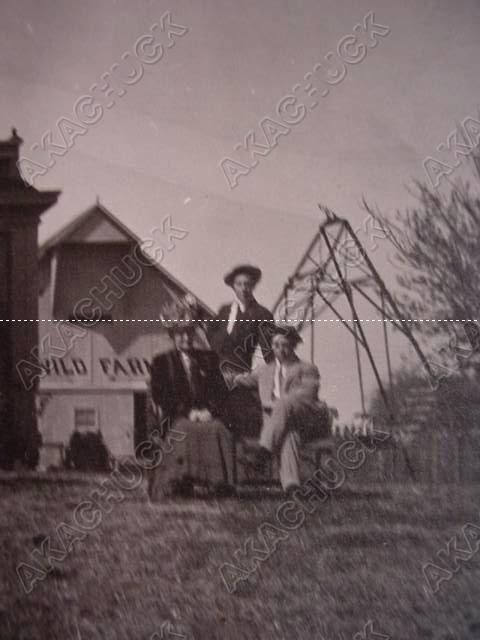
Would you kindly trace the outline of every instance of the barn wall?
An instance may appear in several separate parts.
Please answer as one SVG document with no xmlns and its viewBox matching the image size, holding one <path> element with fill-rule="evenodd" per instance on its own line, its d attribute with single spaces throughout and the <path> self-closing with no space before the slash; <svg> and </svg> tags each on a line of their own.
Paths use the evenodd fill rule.
<svg viewBox="0 0 480 640">
<path fill-rule="evenodd" d="M 75 428 L 74 420 L 75 408 L 94 409 L 96 413 L 97 425 L 111 454 L 116 457 L 131 456 L 134 450 L 133 440 L 134 431 L 133 393 L 129 391 L 89 391 L 70 390 L 72 391 L 42 392 L 40 398 L 44 406 L 40 422 L 40 428 L 45 448 L 50 451 L 49 464 L 55 464 L 54 458 L 58 457 L 62 444 L 65 449 Z"/>
<path fill-rule="evenodd" d="M 150 364 L 154 355 L 171 349 L 172 343 L 162 323 L 155 321 L 174 300 L 186 292 L 155 267 L 142 265 L 132 280 L 121 258 L 132 254 L 132 243 L 119 243 L 117 236 L 105 244 L 83 242 L 76 236 L 75 241 L 53 246 L 40 262 L 40 296 L 39 351 L 32 361 L 41 372 L 38 397 L 39 427 L 43 437 L 42 466 L 58 465 L 61 449 L 67 446 L 74 429 L 74 408 L 96 409 L 97 425 L 112 455 L 118 457 L 132 455 L 134 451 L 134 394 L 147 392 Z M 89 313 L 94 306 L 113 321 L 98 323 L 92 327 L 80 322 L 51 322 L 76 317 L 75 307 L 81 300 L 90 302 L 82 307 Z M 97 224 L 95 240 L 99 240 Z M 121 285 L 114 279 L 119 276 Z"/>
</svg>

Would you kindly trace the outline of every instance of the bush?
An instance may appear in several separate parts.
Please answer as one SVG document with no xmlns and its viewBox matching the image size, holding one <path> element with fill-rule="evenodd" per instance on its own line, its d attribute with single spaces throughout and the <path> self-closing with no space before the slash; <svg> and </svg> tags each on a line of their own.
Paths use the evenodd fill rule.
<svg viewBox="0 0 480 640">
<path fill-rule="evenodd" d="M 82 433 L 75 430 L 71 437 L 66 453 L 66 468 L 82 471 L 107 471 L 111 469 L 111 458 L 100 431 Z"/>
</svg>

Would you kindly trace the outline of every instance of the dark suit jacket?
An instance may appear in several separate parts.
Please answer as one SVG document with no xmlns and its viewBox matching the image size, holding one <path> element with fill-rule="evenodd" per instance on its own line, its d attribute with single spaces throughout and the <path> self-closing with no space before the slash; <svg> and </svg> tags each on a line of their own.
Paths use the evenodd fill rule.
<svg viewBox="0 0 480 640">
<path fill-rule="evenodd" d="M 254 300 L 246 309 L 243 314 L 240 309 L 231 335 L 227 333 L 228 319 L 230 314 L 231 304 L 225 305 L 221 307 L 216 317 L 221 322 L 210 322 L 208 336 L 212 348 L 218 355 L 222 371 L 230 369 L 238 373 L 250 371 L 256 346 L 260 345 L 264 357 L 267 362 L 272 360 L 271 343 L 272 336 L 271 332 L 273 317 L 271 312 Z M 242 322 L 237 320 L 248 320 Z"/>
<path fill-rule="evenodd" d="M 151 370 L 151 392 L 153 401 L 162 408 L 164 416 L 170 419 L 170 426 L 177 417 L 187 417 L 192 408 L 207 408 L 214 417 L 219 417 L 226 425 L 228 420 L 226 406 L 228 392 L 223 377 L 220 372 L 218 357 L 213 351 L 205 351 L 194 349 L 190 355 L 196 360 L 199 368 L 201 380 L 199 398 L 194 402 L 188 378 L 179 352 L 175 349 L 154 357 Z"/>
</svg>

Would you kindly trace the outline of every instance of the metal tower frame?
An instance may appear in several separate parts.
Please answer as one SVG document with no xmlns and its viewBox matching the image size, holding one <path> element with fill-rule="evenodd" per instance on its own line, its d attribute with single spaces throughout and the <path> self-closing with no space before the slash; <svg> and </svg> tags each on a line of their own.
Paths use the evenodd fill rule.
<svg viewBox="0 0 480 640">
<path fill-rule="evenodd" d="M 354 338 L 357 367 L 363 415 L 366 413 L 360 346 L 365 352 L 387 412 L 392 429 L 396 426 L 394 397 L 387 392 L 357 310 L 355 298 L 360 297 L 368 302 L 373 309 L 380 314 L 383 326 L 383 336 L 390 391 L 393 387 L 393 381 L 387 324 L 392 324 L 405 336 L 414 349 L 430 379 L 434 380 L 434 372 L 410 328 L 409 318 L 403 318 L 395 301 L 348 220 L 339 217 L 329 208 L 319 205 L 320 209 L 326 216 L 293 273 L 288 279 L 273 308 L 274 316 L 296 324 L 296 328 L 300 332 L 310 325 L 311 345 L 310 359 L 314 362 L 315 322 L 326 310 L 330 310 Z M 344 318 L 336 306 L 339 299 L 346 300 L 352 315 L 351 319 Z M 291 300 L 290 294 L 306 283 L 302 290 L 306 294 L 303 301 Z M 403 451 L 405 461 L 412 476 L 414 472 L 404 448 Z M 315 306 L 316 299 L 320 299 L 323 304 L 318 310 Z M 291 311 L 301 313 L 301 317 L 292 317 Z"/>
</svg>

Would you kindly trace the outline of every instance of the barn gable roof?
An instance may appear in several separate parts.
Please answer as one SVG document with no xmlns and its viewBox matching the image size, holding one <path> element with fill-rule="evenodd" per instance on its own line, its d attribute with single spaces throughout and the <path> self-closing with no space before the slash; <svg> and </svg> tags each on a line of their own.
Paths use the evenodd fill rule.
<svg viewBox="0 0 480 640">
<path fill-rule="evenodd" d="M 185 294 L 189 293 L 197 299 L 200 306 L 208 317 L 214 317 L 214 311 L 158 262 L 153 259 L 140 248 L 145 240 L 140 238 L 123 223 L 110 211 L 98 201 L 82 213 L 78 215 L 39 247 L 39 261 L 44 260 L 49 253 L 53 251 L 61 245 L 76 243 L 94 243 L 98 244 L 109 243 L 122 243 L 139 246 L 145 260 L 158 270 L 166 280 Z"/>
</svg>

